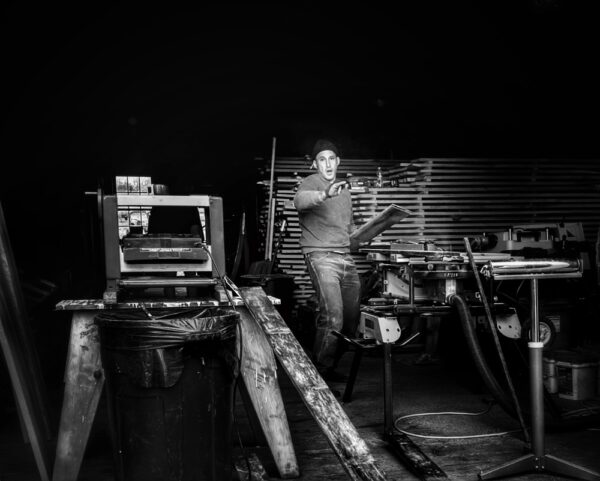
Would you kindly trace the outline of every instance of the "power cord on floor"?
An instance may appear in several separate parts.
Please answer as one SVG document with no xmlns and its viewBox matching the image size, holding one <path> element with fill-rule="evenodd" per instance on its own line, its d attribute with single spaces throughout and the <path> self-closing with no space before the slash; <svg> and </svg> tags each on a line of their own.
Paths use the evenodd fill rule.
<svg viewBox="0 0 600 481">
<path fill-rule="evenodd" d="M 427 439 L 469 439 L 500 436 L 522 431 L 520 429 L 486 434 L 473 435 L 451 436 L 425 435 L 418 434 L 403 430 L 398 427 L 399 422 L 408 418 L 429 416 L 450 415 L 454 415 L 477 416 L 485 414 L 489 412 L 493 406 L 491 402 L 486 409 L 480 412 L 440 412 L 418 413 L 401 416 L 394 420 L 394 429 L 406 435 Z"/>
<path fill-rule="evenodd" d="M 242 351 L 241 346 L 243 341 L 242 338 L 242 331 L 239 325 L 237 327 L 237 333 L 239 337 L 240 354 L 238 361 L 238 375 L 235 380 L 233 394 L 233 405 L 234 407 L 233 420 L 238 440 L 248 472 L 247 476 L 247 480 L 252 480 L 252 468 L 246 448 L 243 443 L 237 418 L 235 415 L 236 394 L 239 389 L 239 380 L 241 376 L 242 362 Z M 225 275 L 220 272 L 210 250 L 206 244 L 200 242 L 200 246 L 209 256 L 221 285 L 229 301 L 231 308 L 235 311 L 237 310 L 235 303 L 228 289 L 230 289 L 239 296 L 239 291 L 233 282 Z"/>
<path fill-rule="evenodd" d="M 600 405 L 597 401 L 591 400 L 593 401 L 585 401 L 581 403 L 581 407 L 576 409 L 572 409 L 562 414 L 563 418 L 581 417 L 595 415 L 600 413 Z"/>
</svg>

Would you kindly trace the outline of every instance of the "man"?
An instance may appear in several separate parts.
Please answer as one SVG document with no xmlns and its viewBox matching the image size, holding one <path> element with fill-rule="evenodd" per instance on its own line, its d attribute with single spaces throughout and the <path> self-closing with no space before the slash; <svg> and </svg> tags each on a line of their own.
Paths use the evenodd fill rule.
<svg viewBox="0 0 600 481">
<path fill-rule="evenodd" d="M 321 139 L 316 142 L 312 152 L 312 168 L 316 168 L 317 172 L 305 178 L 298 188 L 294 200 L 294 205 L 298 211 L 301 230 L 300 244 L 312 283 L 318 298 L 318 307 L 315 342 L 313 350 L 313 359 L 318 370 L 326 381 L 342 381 L 346 378 L 334 370 L 341 354 L 338 344 L 338 338 L 330 332 L 337 329 L 353 337 L 357 328 L 360 315 L 360 282 L 354 261 L 351 255 L 350 234 L 354 226 L 353 222 L 351 197 L 346 181 L 336 181 L 336 174 L 340 161 L 338 147 L 329 140 Z"/>
</svg>

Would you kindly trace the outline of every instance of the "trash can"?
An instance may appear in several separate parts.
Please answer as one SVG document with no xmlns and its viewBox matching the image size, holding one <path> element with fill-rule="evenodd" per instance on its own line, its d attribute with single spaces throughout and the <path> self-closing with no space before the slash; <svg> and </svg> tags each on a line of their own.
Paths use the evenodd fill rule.
<svg viewBox="0 0 600 481">
<path fill-rule="evenodd" d="M 239 370 L 236 342 L 236 329 L 239 319 L 238 312 L 209 308 L 174 312 L 170 310 L 154 310 L 105 313 L 96 316 L 100 336 L 102 361 L 105 372 L 108 405 L 116 478 L 123 481 L 193 481 L 230 481 L 232 477 L 232 448 L 233 398 L 234 382 Z"/>
</svg>

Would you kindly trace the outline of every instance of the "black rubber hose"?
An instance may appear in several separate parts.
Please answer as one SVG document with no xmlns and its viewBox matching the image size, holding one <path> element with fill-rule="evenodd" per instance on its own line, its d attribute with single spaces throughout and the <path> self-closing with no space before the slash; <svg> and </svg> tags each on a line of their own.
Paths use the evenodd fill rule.
<svg viewBox="0 0 600 481">
<path fill-rule="evenodd" d="M 475 325 L 471 315 L 469 307 L 465 299 L 459 295 L 455 294 L 449 298 L 449 303 L 456 308 L 467 344 L 476 366 L 477 370 L 482 378 L 484 383 L 492 395 L 496 400 L 511 416 L 516 417 L 516 412 L 512 402 L 507 396 L 504 390 L 499 384 L 487 362 L 481 349 L 480 344 L 476 336 Z"/>
<path fill-rule="evenodd" d="M 503 388 L 501 387 L 491 369 L 483 353 L 478 339 L 476 335 L 475 324 L 472 317 L 467 303 L 465 299 L 459 295 L 455 294 L 449 298 L 449 304 L 455 307 L 458 313 L 461 325 L 468 347 L 476 366 L 477 370 L 490 393 L 503 409 L 512 417 L 517 418 L 517 414 L 513 404 Z M 566 431 L 592 426 L 600 423 L 600 413 L 591 413 L 572 418 L 562 418 L 546 417 L 545 422 L 546 430 L 555 432 Z M 529 411 L 526 415 L 530 415 Z"/>
</svg>

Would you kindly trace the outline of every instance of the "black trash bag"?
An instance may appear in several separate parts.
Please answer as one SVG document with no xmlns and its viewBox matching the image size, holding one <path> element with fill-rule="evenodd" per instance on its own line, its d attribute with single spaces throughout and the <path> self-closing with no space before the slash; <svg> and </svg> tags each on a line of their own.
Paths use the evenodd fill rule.
<svg viewBox="0 0 600 481">
<path fill-rule="evenodd" d="M 236 328 L 240 315 L 234 311 L 228 311 L 217 308 L 207 309 L 195 309 L 174 313 L 170 310 L 136 311 L 112 313 L 103 313 L 95 317 L 99 329 L 105 370 L 127 374 L 134 385 L 141 387 L 171 387 L 179 380 L 186 360 L 193 355 L 222 357 L 231 369 L 232 378 L 239 374 L 239 360 L 236 356 L 235 349 Z M 148 319 L 148 312 L 155 319 Z"/>
<path fill-rule="evenodd" d="M 216 308 L 196 309 L 176 312 L 165 310 L 105 312 L 96 317 L 100 335 L 102 359 L 106 380 L 108 406 L 116 479 L 120 481 L 230 481 L 232 477 L 232 435 L 235 379 L 239 371 L 239 360 L 237 356 L 236 333 L 240 315 L 235 311 Z"/>
</svg>

